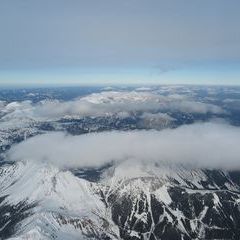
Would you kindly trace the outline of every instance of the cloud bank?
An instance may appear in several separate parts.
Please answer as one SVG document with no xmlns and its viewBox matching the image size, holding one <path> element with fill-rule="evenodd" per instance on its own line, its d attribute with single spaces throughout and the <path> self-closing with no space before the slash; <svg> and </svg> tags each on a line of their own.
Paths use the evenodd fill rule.
<svg viewBox="0 0 240 240">
<path fill-rule="evenodd" d="M 29 139 L 17 145 L 13 146 L 7 154 L 7 158 L 11 161 L 29 160 L 39 162 L 47 162 L 62 168 L 98 167 L 112 161 L 130 161 L 134 160 L 142 162 L 167 162 L 179 164 L 186 164 L 194 167 L 209 168 L 232 169 L 240 169 L 240 150 L 239 146 L 240 138 L 240 128 L 234 127 L 226 124 L 210 123 L 197 123 L 199 124 L 187 125 L 174 129 L 167 129 L 160 131 L 148 131 L 144 130 L 140 131 L 122 132 L 117 131 L 98 133 L 92 133 L 84 135 L 76 136 L 67 135 L 61 132 L 41 135 Z"/>
<path fill-rule="evenodd" d="M 165 96 L 149 92 L 125 91 L 127 92 L 107 91 L 106 92 L 94 93 L 84 97 L 70 101 L 63 102 L 56 100 L 48 100 L 42 101 L 36 104 L 31 103 L 31 101 L 18 102 L 14 102 L 1 106 L 0 107 L 0 113 L 4 114 L 3 121 L 6 121 L 18 118 L 32 119 L 40 121 L 52 120 L 56 120 L 67 117 L 104 116 L 114 114 L 129 113 L 132 112 L 147 112 L 154 113 L 159 112 L 174 111 L 192 113 L 205 114 L 209 113 L 216 114 L 221 114 L 225 112 L 221 107 L 211 104 L 200 102 L 185 98 L 180 99 L 173 95 Z"/>
</svg>

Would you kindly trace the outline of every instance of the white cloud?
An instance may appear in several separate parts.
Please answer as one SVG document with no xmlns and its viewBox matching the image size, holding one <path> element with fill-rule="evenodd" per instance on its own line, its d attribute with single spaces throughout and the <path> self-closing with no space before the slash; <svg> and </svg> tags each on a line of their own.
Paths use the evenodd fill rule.
<svg viewBox="0 0 240 240">
<path fill-rule="evenodd" d="M 19 117 L 29 119 L 40 120 L 53 120 L 62 118 L 68 116 L 74 117 L 95 116 L 105 116 L 111 114 L 115 114 L 140 111 L 145 112 L 177 111 L 191 113 L 198 113 L 203 114 L 210 113 L 217 114 L 224 113 L 224 110 L 218 106 L 210 104 L 199 102 L 189 99 L 180 99 L 175 96 L 164 96 L 148 92 L 138 92 L 134 91 L 126 92 L 106 91 L 108 92 L 94 93 L 89 95 L 75 100 L 62 102 L 57 100 L 53 101 L 46 100 L 36 104 L 31 103 L 30 101 L 18 102 L 14 102 L 7 105 L 2 110 L 6 115 L 1 119 L 4 121 L 15 119 Z"/>
<path fill-rule="evenodd" d="M 140 127 L 142 123 L 142 125 L 144 128 L 153 129 L 161 129 L 165 128 L 170 127 L 172 122 L 177 121 L 175 120 L 177 119 L 173 118 L 166 113 L 160 113 L 162 112 L 154 113 L 155 114 L 151 113 L 145 112 L 141 115 Z"/>
<path fill-rule="evenodd" d="M 147 91 L 147 92 L 152 90 L 152 88 L 148 87 L 139 87 L 134 90 L 137 91 L 143 92 Z"/>
<path fill-rule="evenodd" d="M 200 102 L 190 101 L 186 100 L 184 101 L 174 101 L 170 103 L 170 109 L 173 110 L 178 110 L 182 112 L 194 113 L 205 114 L 209 113 L 220 114 L 225 112 L 218 106 L 212 104 L 208 104 Z"/>
<path fill-rule="evenodd" d="M 177 119 L 172 118 L 172 117 L 165 113 L 154 113 L 156 114 L 150 113 L 144 113 L 141 115 L 141 119 L 142 118 L 146 120 L 153 121 L 164 121 L 168 122 L 176 120 Z"/>
<path fill-rule="evenodd" d="M 95 133 L 77 136 L 66 135 L 60 132 L 36 136 L 12 147 L 8 153 L 7 158 L 12 161 L 25 160 L 30 160 L 40 162 L 48 162 L 61 168 L 84 167 L 95 167 L 113 161 L 133 160 L 147 162 L 167 162 L 191 165 L 197 167 L 201 167 L 231 169 L 240 169 L 240 160 L 239 162 L 240 150 L 239 146 L 240 138 L 240 128 L 235 127 L 225 124 L 207 123 L 188 125 L 182 126 L 176 129 L 168 129 L 160 131 L 142 131 L 120 132 L 115 131 L 111 132 Z"/>
</svg>

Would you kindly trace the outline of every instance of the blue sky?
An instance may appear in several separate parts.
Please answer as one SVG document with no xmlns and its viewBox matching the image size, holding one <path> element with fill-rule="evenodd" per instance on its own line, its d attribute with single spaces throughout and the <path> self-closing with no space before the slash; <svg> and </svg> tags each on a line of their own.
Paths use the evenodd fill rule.
<svg viewBox="0 0 240 240">
<path fill-rule="evenodd" d="M 240 18 L 240 0 L 120 0 L 40 0 L 0 0 L 0 84 L 16 85 L 27 84 L 86 84 L 133 84 L 178 84 L 182 83 L 197 84 L 240 84 L 240 30 L 239 26 Z"/>
</svg>

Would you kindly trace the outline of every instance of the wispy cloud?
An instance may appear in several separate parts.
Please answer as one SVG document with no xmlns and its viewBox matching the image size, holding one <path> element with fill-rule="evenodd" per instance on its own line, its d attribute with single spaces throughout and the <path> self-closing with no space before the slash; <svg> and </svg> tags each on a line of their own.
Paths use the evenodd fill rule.
<svg viewBox="0 0 240 240">
<path fill-rule="evenodd" d="M 184 97 L 173 95 L 166 96 L 160 95 L 150 92 L 146 92 L 132 91 L 128 92 L 106 91 L 107 92 L 96 93 L 77 99 L 70 101 L 66 101 L 64 102 L 56 100 L 50 101 L 46 100 L 35 104 L 29 101 L 19 102 L 15 102 L 8 104 L 2 104 L 1 109 L 1 113 L 4 114 L 3 121 L 7 121 L 12 119 L 21 118 L 39 120 L 54 120 L 63 118 L 69 116 L 73 117 L 96 116 L 105 116 L 113 114 L 119 114 L 133 112 L 147 112 L 149 113 L 164 112 L 168 111 L 205 114 L 209 113 L 216 114 L 221 114 L 225 112 L 221 107 L 211 104 L 200 102 Z"/>
</svg>

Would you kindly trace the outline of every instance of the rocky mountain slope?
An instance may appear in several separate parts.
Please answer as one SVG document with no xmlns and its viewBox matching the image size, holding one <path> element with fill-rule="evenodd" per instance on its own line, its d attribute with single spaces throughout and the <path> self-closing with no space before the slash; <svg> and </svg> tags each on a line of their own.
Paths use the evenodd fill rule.
<svg viewBox="0 0 240 240">
<path fill-rule="evenodd" d="M 34 136 L 46 133 L 59 132 L 66 133 L 72 137 L 92 132 L 96 133 L 108 131 L 134 132 L 138 130 L 151 131 L 166 129 L 171 130 L 176 129 L 180 126 L 194 123 L 215 122 L 227 122 L 226 129 L 240 125 L 240 89 L 235 87 L 177 86 L 153 86 L 149 88 L 78 88 L 0 90 L 0 239 L 37 240 L 57 239 L 62 240 L 88 239 L 97 240 L 148 240 L 233 239 L 240 240 L 240 171 L 219 170 L 217 162 L 212 165 L 202 158 L 199 150 L 198 163 L 208 168 L 179 164 L 186 159 L 181 159 L 172 145 L 167 151 L 173 151 L 180 160 L 174 163 L 157 161 L 142 161 L 138 159 L 125 161 L 124 155 L 121 160 L 89 168 L 75 167 L 61 167 L 43 155 L 43 161 L 29 160 L 23 158 L 11 163 L 7 157 L 8 151 L 15 145 Z M 228 145 L 232 135 L 220 135 L 226 144 L 223 149 L 214 148 L 217 152 L 214 157 L 221 158 L 223 151 L 235 156 L 237 152 L 233 149 L 235 144 Z M 90 146 L 89 151 L 98 157 L 104 144 L 100 140 L 98 151 Z M 228 161 L 233 163 L 233 169 L 237 169 L 238 163 L 224 157 L 224 169 L 227 169 Z M 46 146 L 44 142 L 38 147 L 38 153 L 44 152 Z M 185 131 L 175 143 L 181 143 L 186 137 Z M 93 159 L 77 159 L 81 162 L 93 164 Z M 218 134 L 212 134 L 213 142 L 220 138 Z M 190 162 L 195 160 L 196 152 L 192 151 Z M 70 155 L 63 156 L 66 163 L 70 162 Z M 124 149 L 133 148 L 130 141 Z M 190 132 L 198 138 L 199 132 L 194 131 Z M 236 140 L 231 141 L 238 143 L 239 136 L 234 135 Z M 145 151 L 134 146 L 138 153 Z M 153 156 L 163 156 L 153 151 Z M 60 145 L 56 140 L 56 149 Z M 68 149 L 69 154 L 75 149 Z M 75 152 L 78 158 L 80 152 Z M 48 153 L 54 154 L 49 149 Z M 207 149 L 211 152 L 211 146 Z M 143 148 L 145 143 L 143 137 Z"/>
<path fill-rule="evenodd" d="M 239 199 L 240 191 L 239 179 L 240 173 L 236 172 L 226 172 L 213 170 L 189 169 L 180 165 L 153 164 L 149 165 L 141 164 L 134 164 L 116 163 L 101 169 L 92 169 L 91 175 L 88 169 L 81 169 L 61 170 L 47 164 L 39 164 L 27 162 L 20 162 L 12 164 L 3 164 L 0 170 L 1 202 L 0 233 L 1 239 L 134 239 L 240 239 L 240 203 Z M 94 179 L 90 176 L 99 174 L 99 179 Z"/>
</svg>

